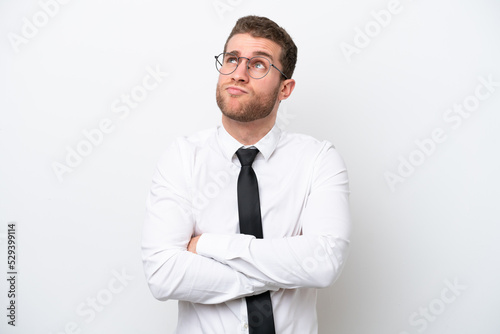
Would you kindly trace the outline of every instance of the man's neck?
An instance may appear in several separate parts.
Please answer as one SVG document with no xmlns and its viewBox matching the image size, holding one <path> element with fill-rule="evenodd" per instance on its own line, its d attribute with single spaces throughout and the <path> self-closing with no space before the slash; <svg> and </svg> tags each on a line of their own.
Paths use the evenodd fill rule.
<svg viewBox="0 0 500 334">
<path fill-rule="evenodd" d="M 222 124 L 227 132 L 234 138 L 239 142 L 246 146 L 255 144 L 267 134 L 273 127 L 275 123 L 276 119 L 276 115 L 268 115 L 268 117 L 250 122 L 241 122 L 230 119 L 223 115 L 222 118 Z"/>
</svg>

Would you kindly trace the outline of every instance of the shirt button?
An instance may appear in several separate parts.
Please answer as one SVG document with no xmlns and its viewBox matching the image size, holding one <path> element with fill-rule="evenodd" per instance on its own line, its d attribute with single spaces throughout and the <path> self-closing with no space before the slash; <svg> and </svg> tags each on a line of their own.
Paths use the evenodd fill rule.
<svg viewBox="0 0 500 334">
<path fill-rule="evenodd" d="M 245 330 L 246 329 L 248 328 L 248 324 L 246 322 L 244 325 Z"/>
</svg>

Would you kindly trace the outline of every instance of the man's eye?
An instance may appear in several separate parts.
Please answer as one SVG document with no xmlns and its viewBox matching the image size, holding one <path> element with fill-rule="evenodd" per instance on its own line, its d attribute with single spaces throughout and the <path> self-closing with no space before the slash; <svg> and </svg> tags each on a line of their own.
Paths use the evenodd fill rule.
<svg viewBox="0 0 500 334">
<path fill-rule="evenodd" d="M 236 64 L 237 62 L 237 58 L 235 57 L 226 57 L 225 62 L 229 64 Z"/>
<path fill-rule="evenodd" d="M 266 70 L 267 68 L 266 63 L 264 61 L 260 60 L 255 60 L 257 61 L 252 62 L 251 67 L 257 70 Z"/>
</svg>

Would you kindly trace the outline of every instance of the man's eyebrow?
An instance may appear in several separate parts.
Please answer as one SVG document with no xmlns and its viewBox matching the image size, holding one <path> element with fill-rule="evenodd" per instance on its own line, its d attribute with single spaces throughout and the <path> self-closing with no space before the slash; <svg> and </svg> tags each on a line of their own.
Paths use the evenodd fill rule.
<svg viewBox="0 0 500 334">
<path fill-rule="evenodd" d="M 272 61 L 273 61 L 273 58 L 268 52 L 264 51 L 254 51 L 253 54 L 253 56 L 264 56 L 268 58 Z M 234 51 L 230 51 L 228 52 L 234 54 L 239 57 L 240 56 L 240 52 L 237 50 L 232 50 Z"/>
<path fill-rule="evenodd" d="M 273 61 L 273 57 L 268 53 L 264 51 L 256 51 L 252 53 L 256 56 L 264 56 L 268 58 L 272 61 Z"/>
</svg>

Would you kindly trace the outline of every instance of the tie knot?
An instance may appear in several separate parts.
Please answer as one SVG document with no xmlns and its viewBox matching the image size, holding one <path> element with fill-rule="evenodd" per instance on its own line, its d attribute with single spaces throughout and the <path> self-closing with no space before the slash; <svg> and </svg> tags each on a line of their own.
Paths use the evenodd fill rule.
<svg viewBox="0 0 500 334">
<path fill-rule="evenodd" d="M 236 154 L 242 166 L 252 166 L 252 164 L 258 152 L 259 152 L 258 149 L 247 149 L 241 148 L 237 150 Z"/>
</svg>

